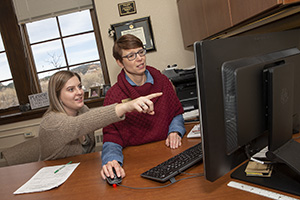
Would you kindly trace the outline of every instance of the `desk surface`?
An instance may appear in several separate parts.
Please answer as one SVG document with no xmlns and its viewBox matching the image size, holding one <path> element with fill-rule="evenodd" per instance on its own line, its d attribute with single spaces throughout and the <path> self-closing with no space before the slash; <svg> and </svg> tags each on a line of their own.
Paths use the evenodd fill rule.
<svg viewBox="0 0 300 200">
<path fill-rule="evenodd" d="M 74 200 L 79 199 L 107 199 L 138 199 L 148 200 L 157 199 L 163 200 L 178 199 L 256 199 L 269 199 L 257 195 L 226 186 L 231 179 L 229 173 L 214 182 L 207 181 L 203 176 L 195 178 L 180 181 L 168 187 L 159 189 L 150 189 L 142 190 L 130 189 L 122 187 L 113 188 L 101 179 L 100 173 L 101 165 L 101 156 L 99 152 L 88 154 L 52 161 L 37 162 L 19 165 L 0 168 L 0 199 L 28 199 L 32 200 L 39 199 L 53 199 L 57 200 L 64 199 L 70 199 Z M 126 172 L 126 176 L 122 182 L 123 185 L 135 187 L 148 187 L 161 186 L 168 183 L 161 183 L 140 177 L 141 173 L 194 145 L 198 143 L 201 139 L 188 139 L 184 136 L 183 145 L 179 149 L 171 150 L 164 145 L 164 141 L 156 142 L 139 146 L 124 148 L 124 168 Z M 81 163 L 65 183 L 59 187 L 49 191 L 28 194 L 14 195 L 12 193 L 27 181 L 41 168 L 47 166 L 64 164 L 70 161 L 74 163 L 80 162 Z M 203 173 L 203 164 L 200 163 L 185 171 L 191 173 Z M 270 191 L 276 192 L 293 197 L 300 198 L 296 196 L 265 188 Z M 192 128 L 193 124 L 188 124 L 186 127 L 188 132 Z M 187 175 L 178 175 L 176 179 L 187 177 Z M 258 187 L 257 185 L 246 183 L 246 184 Z"/>
</svg>

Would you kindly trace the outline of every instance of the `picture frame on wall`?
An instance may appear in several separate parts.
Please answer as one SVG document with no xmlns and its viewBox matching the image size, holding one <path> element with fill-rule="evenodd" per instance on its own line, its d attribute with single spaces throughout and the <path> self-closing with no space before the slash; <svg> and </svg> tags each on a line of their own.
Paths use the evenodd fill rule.
<svg viewBox="0 0 300 200">
<path fill-rule="evenodd" d="M 119 38 L 123 35 L 127 34 L 131 34 L 136 36 L 143 42 L 144 46 L 144 48 L 148 51 L 156 51 L 153 35 L 150 18 L 150 16 L 142 18 L 141 18 L 123 22 L 114 24 L 111 25 L 111 30 L 115 31 L 114 32 L 114 40 L 116 40 Z"/>
<path fill-rule="evenodd" d="M 97 87 L 91 87 L 89 90 L 89 96 L 87 97 L 92 98 L 100 97 L 101 91 L 100 86 L 95 86 Z"/>
<path fill-rule="evenodd" d="M 105 84 L 107 85 L 103 85 L 101 96 L 101 97 L 105 97 L 105 96 L 107 92 L 111 87 L 111 85 L 109 84 Z"/>
<path fill-rule="evenodd" d="M 137 13 L 135 1 L 130 1 L 126 2 L 120 3 L 118 5 L 119 15 L 122 16 L 133 14 Z"/>
<path fill-rule="evenodd" d="M 47 92 L 43 92 L 45 93 L 40 93 L 36 94 L 28 95 L 28 97 L 31 109 L 35 109 L 44 107 L 49 106 L 49 97 Z"/>
</svg>

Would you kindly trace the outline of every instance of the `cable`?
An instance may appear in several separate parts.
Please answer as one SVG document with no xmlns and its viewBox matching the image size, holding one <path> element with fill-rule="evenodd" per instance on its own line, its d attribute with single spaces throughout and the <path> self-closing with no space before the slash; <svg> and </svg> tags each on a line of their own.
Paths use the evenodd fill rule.
<svg viewBox="0 0 300 200">
<path fill-rule="evenodd" d="M 166 185 L 154 187 L 133 187 L 120 184 L 116 184 L 119 186 L 120 186 L 131 189 L 136 189 L 140 190 L 145 189 L 155 189 L 164 188 L 169 186 L 173 184 L 182 180 L 184 180 L 198 177 L 202 177 L 203 175 L 203 173 L 186 173 L 182 172 L 181 174 L 192 175 L 192 174 L 196 174 L 196 175 L 188 177 L 182 178 L 177 180 L 176 181 L 174 177 L 170 179 L 170 183 Z"/>
<path fill-rule="evenodd" d="M 298 136 L 292 139 L 296 140 L 300 138 L 300 136 Z"/>
<path fill-rule="evenodd" d="M 192 175 L 200 176 L 204 176 L 204 173 L 191 173 L 181 172 L 181 174 Z"/>
</svg>

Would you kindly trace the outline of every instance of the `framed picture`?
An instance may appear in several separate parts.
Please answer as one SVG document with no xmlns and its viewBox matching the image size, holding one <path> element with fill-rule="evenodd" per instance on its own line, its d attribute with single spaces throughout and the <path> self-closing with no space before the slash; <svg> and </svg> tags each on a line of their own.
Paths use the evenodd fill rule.
<svg viewBox="0 0 300 200">
<path fill-rule="evenodd" d="M 144 46 L 144 48 L 148 51 L 156 50 L 153 35 L 150 19 L 150 17 L 143 17 L 145 18 L 141 18 L 123 22 L 111 25 L 111 29 L 114 33 L 114 40 L 116 40 L 123 35 L 127 34 L 131 34 L 136 36 L 137 37 L 143 42 Z"/>
<path fill-rule="evenodd" d="M 111 85 L 109 84 L 105 85 L 103 85 L 102 93 L 102 97 L 105 97 L 106 94 L 109 89 L 110 89 Z"/>
<path fill-rule="evenodd" d="M 49 106 L 49 99 L 47 91 L 46 93 L 41 93 L 29 95 L 28 97 L 31 109 L 35 109 L 43 107 Z"/>
<path fill-rule="evenodd" d="M 137 13 L 135 2 L 136 1 L 128 1 L 130 2 L 119 3 L 118 6 L 120 16 L 123 16 Z"/>
<path fill-rule="evenodd" d="M 97 87 L 91 87 L 89 90 L 89 96 L 87 97 L 91 98 L 100 97 L 101 91 L 100 86 L 95 86 Z"/>
</svg>

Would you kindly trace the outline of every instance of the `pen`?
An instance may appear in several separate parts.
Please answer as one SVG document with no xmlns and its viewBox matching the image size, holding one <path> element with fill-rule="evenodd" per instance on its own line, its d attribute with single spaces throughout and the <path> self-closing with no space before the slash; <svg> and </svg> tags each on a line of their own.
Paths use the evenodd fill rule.
<svg viewBox="0 0 300 200">
<path fill-rule="evenodd" d="M 56 173 L 62 169 L 67 165 L 72 163 L 72 161 L 69 162 L 58 169 L 53 173 Z"/>
</svg>

